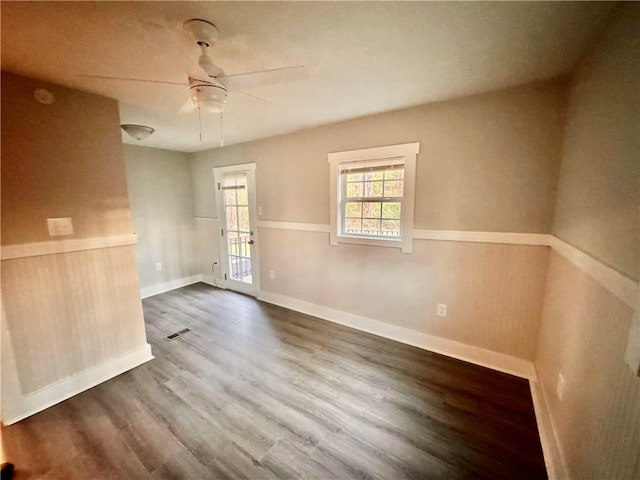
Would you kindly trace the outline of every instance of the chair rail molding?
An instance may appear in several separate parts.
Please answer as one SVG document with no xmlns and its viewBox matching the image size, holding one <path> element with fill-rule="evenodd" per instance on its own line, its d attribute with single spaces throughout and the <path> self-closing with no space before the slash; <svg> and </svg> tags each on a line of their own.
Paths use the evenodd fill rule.
<svg viewBox="0 0 640 480">
<path fill-rule="evenodd" d="M 102 237 L 96 237 L 72 239 L 56 240 L 42 242 L 7 245 L 0 247 L 1 255 L 1 260 L 7 260 L 37 256 L 48 255 L 103 248 L 107 248 L 130 245 L 135 245 L 137 242 L 138 235 L 134 233 L 121 235 Z"/>
</svg>

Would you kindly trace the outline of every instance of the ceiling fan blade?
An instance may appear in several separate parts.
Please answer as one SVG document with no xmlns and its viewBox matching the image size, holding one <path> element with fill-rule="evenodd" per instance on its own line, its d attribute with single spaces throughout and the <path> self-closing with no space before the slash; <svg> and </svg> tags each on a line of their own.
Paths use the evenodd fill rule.
<svg viewBox="0 0 640 480">
<path fill-rule="evenodd" d="M 144 83 L 154 83 L 158 84 L 187 86 L 190 84 L 187 82 L 175 82 L 155 80 L 146 79 L 142 79 L 122 77 L 103 76 L 97 75 L 85 75 L 81 74 L 80 76 L 88 78 L 92 78 L 104 80 L 115 81 L 124 81 Z"/>
<path fill-rule="evenodd" d="M 241 93 L 251 97 L 265 102 L 275 106 L 282 106 L 279 104 L 262 97 L 249 93 L 245 91 L 241 91 L 238 93 Z"/>
<path fill-rule="evenodd" d="M 230 92 L 238 91 L 275 84 L 306 79 L 308 78 L 308 74 L 304 66 L 292 66 L 269 70 L 252 72 L 241 74 L 228 75 L 219 78 L 227 87 Z"/>
</svg>

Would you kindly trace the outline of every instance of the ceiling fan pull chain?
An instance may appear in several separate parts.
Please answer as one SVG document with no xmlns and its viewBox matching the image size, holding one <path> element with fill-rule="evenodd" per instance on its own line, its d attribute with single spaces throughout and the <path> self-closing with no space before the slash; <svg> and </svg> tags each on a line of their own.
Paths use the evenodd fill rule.
<svg viewBox="0 0 640 480">
<path fill-rule="evenodd" d="M 224 139 L 223 120 L 223 114 L 224 113 L 220 112 L 220 147 L 223 147 L 224 145 Z"/>
<path fill-rule="evenodd" d="M 198 105 L 198 109 L 199 127 L 199 141 L 202 142 L 202 123 L 201 116 L 200 101 L 198 97 L 197 107 Z"/>
</svg>

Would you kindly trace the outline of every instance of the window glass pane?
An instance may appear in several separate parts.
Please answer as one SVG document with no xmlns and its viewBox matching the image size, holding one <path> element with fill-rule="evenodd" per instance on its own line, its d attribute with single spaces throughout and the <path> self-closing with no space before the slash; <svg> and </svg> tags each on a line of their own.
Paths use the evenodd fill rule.
<svg viewBox="0 0 640 480">
<path fill-rule="evenodd" d="M 404 192 L 404 165 L 384 165 L 382 161 L 371 163 L 363 161 L 359 166 L 357 162 L 343 166 L 338 170 L 340 190 L 338 199 L 342 206 L 341 230 L 339 234 L 396 239 L 401 238 L 400 233 Z"/>
<path fill-rule="evenodd" d="M 367 181 L 382 180 L 384 177 L 384 171 L 378 170 L 380 171 L 367 172 L 363 175 L 365 175 L 365 180 Z"/>
<path fill-rule="evenodd" d="M 362 229 L 362 220 L 360 219 L 346 219 L 345 226 L 345 233 L 361 233 Z"/>
<path fill-rule="evenodd" d="M 237 207 L 226 207 L 227 223 L 227 229 L 230 230 L 237 230 L 238 228 Z"/>
<path fill-rule="evenodd" d="M 382 232 L 384 236 L 392 236 L 399 237 L 400 233 L 400 220 L 382 220 Z"/>
<path fill-rule="evenodd" d="M 225 204 L 226 205 L 235 205 L 236 203 L 236 190 L 224 190 Z"/>
<path fill-rule="evenodd" d="M 359 198 L 363 197 L 364 192 L 363 189 L 363 183 L 347 183 L 346 194 L 347 198 Z"/>
<path fill-rule="evenodd" d="M 384 197 L 403 197 L 403 181 L 386 181 L 384 187 Z"/>
<path fill-rule="evenodd" d="M 403 179 L 404 169 L 395 169 L 393 170 L 389 170 L 384 172 L 385 176 L 384 175 L 385 180 L 402 179 Z"/>
<path fill-rule="evenodd" d="M 240 256 L 244 256 L 244 246 L 245 248 L 243 237 L 244 236 L 240 235 L 237 240 L 238 252 L 237 254 Z"/>
<path fill-rule="evenodd" d="M 241 233 L 238 238 L 239 254 L 240 256 L 249 257 L 250 257 L 250 248 L 248 242 L 250 238 L 249 234 L 245 233 Z"/>
<path fill-rule="evenodd" d="M 230 255 L 239 255 L 239 240 L 237 232 L 229 231 L 227 233 L 229 244 L 229 251 Z"/>
<path fill-rule="evenodd" d="M 381 235 L 381 221 L 378 219 L 363 219 L 363 234 L 372 235 Z"/>
<path fill-rule="evenodd" d="M 248 205 L 247 189 L 245 188 L 241 188 L 243 189 L 236 190 L 238 198 L 237 199 L 238 205 Z"/>
<path fill-rule="evenodd" d="M 401 202 L 385 202 L 382 206 L 382 217 L 386 219 L 395 219 L 399 220 L 401 217 Z"/>
<path fill-rule="evenodd" d="M 381 212 L 381 203 L 377 202 L 365 202 L 363 205 L 363 217 L 368 218 L 380 218 Z"/>
<path fill-rule="evenodd" d="M 238 207 L 239 225 L 239 230 L 247 232 L 249 231 L 249 211 L 248 207 Z"/>
<path fill-rule="evenodd" d="M 360 202 L 347 202 L 346 205 L 345 209 L 346 217 L 352 217 L 358 218 L 362 217 L 362 203 Z"/>
<path fill-rule="evenodd" d="M 383 197 L 383 181 L 378 182 L 365 182 L 364 187 L 364 197 Z"/>
<path fill-rule="evenodd" d="M 241 234 L 240 239 L 242 256 L 244 256 L 250 258 L 251 256 L 251 248 L 248 242 L 251 240 L 250 234 L 246 233 L 243 234 Z"/>
</svg>

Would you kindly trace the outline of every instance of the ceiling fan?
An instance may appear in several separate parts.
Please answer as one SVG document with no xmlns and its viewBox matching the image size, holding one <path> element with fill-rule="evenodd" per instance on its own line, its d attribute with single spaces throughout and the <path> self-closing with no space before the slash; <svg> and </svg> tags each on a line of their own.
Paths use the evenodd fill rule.
<svg viewBox="0 0 640 480">
<path fill-rule="evenodd" d="M 186 82 L 174 82 L 158 80 L 94 75 L 81 75 L 85 77 L 107 80 L 124 81 L 173 85 L 183 85 L 189 87 L 189 97 L 178 113 L 184 113 L 195 110 L 222 114 L 226 106 L 229 94 L 237 92 L 271 103 L 267 100 L 249 93 L 244 90 L 275 84 L 306 79 L 308 75 L 304 66 L 293 66 L 239 74 L 227 75 L 222 68 L 215 64 L 209 55 L 209 51 L 219 36 L 219 31 L 213 23 L 202 19 L 191 19 L 184 22 L 183 28 L 195 42 L 201 51 L 198 61 L 201 72 L 196 74 L 188 73 Z M 202 137 L 202 128 L 200 128 L 200 140 Z"/>
</svg>

